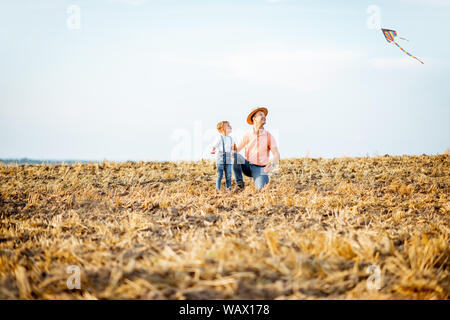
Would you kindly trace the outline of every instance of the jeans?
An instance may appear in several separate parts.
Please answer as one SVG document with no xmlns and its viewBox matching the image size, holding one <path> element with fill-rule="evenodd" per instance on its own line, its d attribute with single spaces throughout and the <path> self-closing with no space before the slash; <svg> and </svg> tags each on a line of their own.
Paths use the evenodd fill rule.
<svg viewBox="0 0 450 320">
<path fill-rule="evenodd" d="M 232 164 L 226 164 L 218 163 L 216 164 L 217 168 L 217 174 L 216 187 L 219 191 L 220 190 L 223 174 L 225 171 L 225 176 L 226 186 L 228 190 L 231 190 L 231 178 L 232 172 L 231 174 L 232 168 Z"/>
<path fill-rule="evenodd" d="M 255 165 L 247 161 L 241 154 L 235 153 L 234 158 L 233 169 L 236 181 L 236 184 L 240 185 L 244 185 L 242 173 L 249 177 L 253 177 L 254 182 L 256 189 L 261 189 L 269 182 L 269 178 L 268 174 L 264 171 L 264 167 Z"/>
</svg>

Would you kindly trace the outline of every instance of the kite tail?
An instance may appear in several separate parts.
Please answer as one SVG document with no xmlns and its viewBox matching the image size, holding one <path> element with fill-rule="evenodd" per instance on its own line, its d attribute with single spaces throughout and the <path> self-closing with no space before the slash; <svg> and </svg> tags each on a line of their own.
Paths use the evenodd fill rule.
<svg viewBox="0 0 450 320">
<path fill-rule="evenodd" d="M 399 36 L 397 37 L 401 39 L 409 42 L 409 40 L 405 38 L 399 37 Z"/>
<path fill-rule="evenodd" d="M 405 50 L 399 45 L 394 41 L 393 41 L 396 46 L 408 55 L 417 60 L 421 63 L 424 64 L 421 60 L 416 57 L 412 55 L 408 52 Z"/>
</svg>

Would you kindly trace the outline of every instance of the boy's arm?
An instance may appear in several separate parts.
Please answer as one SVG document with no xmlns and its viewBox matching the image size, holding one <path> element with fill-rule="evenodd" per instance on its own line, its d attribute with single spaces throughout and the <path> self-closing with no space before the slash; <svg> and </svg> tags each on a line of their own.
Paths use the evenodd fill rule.
<svg viewBox="0 0 450 320">
<path fill-rule="evenodd" d="M 234 139 L 232 137 L 231 140 L 231 154 L 233 154 L 236 150 L 236 144 Z"/>
<path fill-rule="evenodd" d="M 220 142 L 219 140 L 220 138 L 219 136 L 214 142 L 212 146 L 211 153 L 212 154 L 213 154 L 216 152 L 216 148 L 217 149 Z"/>
</svg>

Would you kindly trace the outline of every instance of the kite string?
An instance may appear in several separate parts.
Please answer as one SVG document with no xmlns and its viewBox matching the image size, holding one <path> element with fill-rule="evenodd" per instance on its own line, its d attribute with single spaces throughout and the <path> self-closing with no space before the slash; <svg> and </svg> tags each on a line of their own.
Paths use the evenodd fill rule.
<svg viewBox="0 0 450 320">
<path fill-rule="evenodd" d="M 408 52 L 405 50 L 399 45 L 394 41 L 393 41 L 396 46 L 398 47 L 404 52 L 408 55 L 417 60 L 421 63 L 424 64 L 421 60 L 416 57 L 412 55 Z"/>
</svg>

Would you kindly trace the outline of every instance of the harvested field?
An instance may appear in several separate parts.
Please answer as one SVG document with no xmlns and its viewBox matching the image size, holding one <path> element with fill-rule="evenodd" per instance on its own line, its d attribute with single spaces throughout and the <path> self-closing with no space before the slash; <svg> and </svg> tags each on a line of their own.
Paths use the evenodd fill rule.
<svg viewBox="0 0 450 320">
<path fill-rule="evenodd" d="M 449 299 L 450 279 L 449 264 L 450 154 L 433 156 L 388 156 L 357 158 L 315 159 L 281 159 L 279 170 L 266 188 L 258 192 L 247 177 L 244 191 L 215 192 L 215 164 L 209 161 L 189 162 L 134 162 L 119 163 L 109 162 L 67 165 L 0 165 L 0 299 L 345 299 Z M 80 289 L 67 286 L 77 274 L 79 269 Z"/>
</svg>

